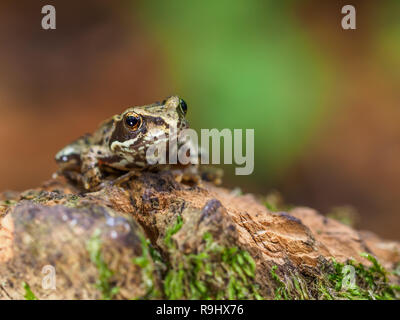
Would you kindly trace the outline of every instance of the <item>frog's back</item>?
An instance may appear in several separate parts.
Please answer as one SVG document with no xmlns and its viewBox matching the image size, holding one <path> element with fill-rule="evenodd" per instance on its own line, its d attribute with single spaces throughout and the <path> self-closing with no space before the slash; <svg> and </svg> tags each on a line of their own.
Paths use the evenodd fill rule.
<svg viewBox="0 0 400 320">
<path fill-rule="evenodd" d="M 105 146 L 109 145 L 110 140 L 114 126 L 114 120 L 113 120 L 115 116 L 113 116 L 106 120 L 101 123 L 97 129 L 93 134 L 91 140 L 92 138 L 92 144 L 95 145 L 101 145 Z"/>
</svg>

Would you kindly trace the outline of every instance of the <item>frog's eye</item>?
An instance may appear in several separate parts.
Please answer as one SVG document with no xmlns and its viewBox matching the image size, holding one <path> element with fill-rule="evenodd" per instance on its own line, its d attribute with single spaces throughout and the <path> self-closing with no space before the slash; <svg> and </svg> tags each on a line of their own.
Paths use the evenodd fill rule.
<svg viewBox="0 0 400 320">
<path fill-rule="evenodd" d="M 142 120 L 140 116 L 135 113 L 131 112 L 129 113 L 127 113 L 125 117 L 125 122 L 129 129 L 130 128 L 132 130 L 136 130 L 141 126 Z"/>
<path fill-rule="evenodd" d="M 186 115 L 187 111 L 187 106 L 186 102 L 182 99 L 179 99 L 179 107 L 183 114 Z"/>
</svg>

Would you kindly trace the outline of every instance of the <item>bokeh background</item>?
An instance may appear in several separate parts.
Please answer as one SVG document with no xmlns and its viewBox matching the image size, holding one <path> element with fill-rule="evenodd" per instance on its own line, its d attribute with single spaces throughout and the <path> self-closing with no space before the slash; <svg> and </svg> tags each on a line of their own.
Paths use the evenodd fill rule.
<svg viewBox="0 0 400 320">
<path fill-rule="evenodd" d="M 349 206 L 359 213 L 358 228 L 371 230 L 387 238 L 400 240 L 400 1 L 351 0 L 357 11 L 357 30 L 342 30 L 341 25 L 341 9 L 348 1 L 318 1 L 314 0 L 290 1 L 209 0 L 197 1 L 172 0 L 113 1 L 99 0 L 77 1 L 4 1 L 0 4 L 0 190 L 22 190 L 33 187 L 50 177 L 57 168 L 52 157 L 60 148 L 82 134 L 93 131 L 99 122 L 129 106 L 150 103 L 178 93 L 188 102 L 189 110 L 188 117 L 193 128 L 255 128 L 255 172 L 249 176 L 234 176 L 233 166 L 226 167 L 226 187 L 240 186 L 243 191 L 265 194 L 277 189 L 289 204 L 312 206 L 327 214 L 339 206 Z M 57 29 L 49 32 L 41 29 L 41 7 L 52 3 L 57 9 Z"/>
</svg>

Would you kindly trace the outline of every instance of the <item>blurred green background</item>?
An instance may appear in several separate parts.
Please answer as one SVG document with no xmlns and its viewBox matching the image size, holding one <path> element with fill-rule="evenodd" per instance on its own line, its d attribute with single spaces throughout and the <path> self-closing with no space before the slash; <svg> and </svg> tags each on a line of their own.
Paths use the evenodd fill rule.
<svg viewBox="0 0 400 320">
<path fill-rule="evenodd" d="M 349 3 L 342 1 L 289 0 L 283 1 L 190 1 L 118 1 L 94 0 L 77 3 L 53 0 L 57 13 L 57 30 L 45 31 L 40 28 L 41 8 L 47 1 L 5 1 L 0 4 L 0 112 L 0 139 L 3 155 L 0 160 L 1 189 L 24 189 L 36 186 L 57 170 L 52 156 L 68 142 L 80 135 L 94 130 L 99 122 L 131 105 L 147 104 L 173 94 L 181 95 L 189 105 L 188 118 L 193 128 L 255 128 L 255 170 L 251 176 L 234 176 L 234 166 L 225 166 L 225 185 L 265 195 L 277 189 L 289 204 L 312 206 L 326 214 L 338 206 L 351 206 L 360 216 L 358 227 L 369 229 L 387 237 L 400 239 L 400 204 L 398 200 L 400 187 L 400 87 L 400 1 L 352 1 L 357 11 L 357 30 L 342 30 L 341 25 L 341 7 Z"/>
<path fill-rule="evenodd" d="M 331 100 L 333 92 L 332 88 L 334 75 L 331 64 L 323 55 L 296 18 L 295 6 L 297 1 L 210 1 L 194 2 L 189 5 L 184 0 L 163 2 L 155 1 L 143 2 L 144 14 L 140 16 L 143 23 L 147 24 L 152 35 L 166 53 L 167 71 L 163 80 L 173 92 L 180 92 L 191 105 L 189 117 L 194 128 L 255 128 L 256 171 L 249 181 L 264 182 L 266 175 L 271 181 L 286 171 L 298 154 L 304 150 L 316 127 L 327 115 L 327 101 Z M 232 168 L 225 168 L 233 173 Z"/>
</svg>

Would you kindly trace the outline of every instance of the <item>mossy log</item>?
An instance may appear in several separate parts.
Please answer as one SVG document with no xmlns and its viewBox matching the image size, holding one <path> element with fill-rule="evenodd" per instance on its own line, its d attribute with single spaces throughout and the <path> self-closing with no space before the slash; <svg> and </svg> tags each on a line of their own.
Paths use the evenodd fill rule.
<svg viewBox="0 0 400 320">
<path fill-rule="evenodd" d="M 49 181 L 39 188 L 20 193 L 2 193 L 0 201 L 0 299 L 155 299 L 159 298 L 182 299 L 198 298 L 251 299 L 295 298 L 310 299 L 357 297 L 357 293 L 347 297 L 334 281 L 340 278 L 337 267 L 353 259 L 350 265 L 373 267 L 375 260 L 366 258 L 374 257 L 382 264 L 382 281 L 373 284 L 377 294 L 371 298 L 387 295 L 396 299 L 399 279 L 394 272 L 400 260 L 400 243 L 391 241 L 385 241 L 368 232 L 359 232 L 339 222 L 326 217 L 309 208 L 296 208 L 286 211 L 271 212 L 261 201 L 251 194 L 244 195 L 204 182 L 199 186 L 190 186 L 176 181 L 169 172 L 157 173 L 144 172 L 120 186 L 109 185 L 97 192 L 84 193 L 60 177 Z M 43 266 L 51 266 L 55 273 L 55 287 L 46 287 L 42 282 L 49 277 L 44 272 Z M 357 288 L 372 285 L 357 279 Z M 363 251 L 371 256 L 360 256 Z M 370 272 L 381 272 L 376 268 Z"/>
</svg>

